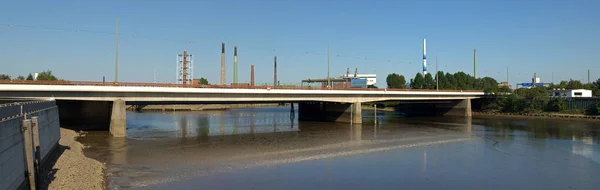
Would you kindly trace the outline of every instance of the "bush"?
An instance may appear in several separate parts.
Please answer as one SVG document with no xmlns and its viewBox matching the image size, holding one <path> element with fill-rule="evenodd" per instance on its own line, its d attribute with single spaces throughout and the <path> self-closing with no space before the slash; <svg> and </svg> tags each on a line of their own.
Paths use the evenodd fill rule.
<svg viewBox="0 0 600 190">
<path fill-rule="evenodd" d="M 599 112 L 600 108 L 600 102 L 597 103 L 589 108 L 589 109 L 586 110 L 586 114 L 589 115 L 599 115 L 600 111 Z"/>
<path fill-rule="evenodd" d="M 567 109 L 569 110 L 564 110 L 560 111 L 560 113 L 569 114 L 584 114 L 585 112 L 585 110 L 579 109 Z"/>
<path fill-rule="evenodd" d="M 560 112 L 566 109 L 566 104 L 562 98 L 555 98 L 548 102 L 548 106 L 547 111 L 556 112 Z"/>
</svg>

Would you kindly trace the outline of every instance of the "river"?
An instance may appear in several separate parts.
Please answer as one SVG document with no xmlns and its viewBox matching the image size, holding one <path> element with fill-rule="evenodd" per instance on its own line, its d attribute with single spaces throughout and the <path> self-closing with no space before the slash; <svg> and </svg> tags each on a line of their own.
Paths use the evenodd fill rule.
<svg viewBox="0 0 600 190">
<path fill-rule="evenodd" d="M 86 155 L 107 164 L 108 189 L 323 189 L 598 189 L 600 183 L 600 124 L 596 122 L 528 119 L 475 118 L 471 119 L 439 117 L 421 118 L 404 118 L 392 112 L 378 112 L 375 125 L 373 111 L 363 110 L 363 125 L 353 125 L 341 123 L 311 122 L 297 121 L 297 114 L 290 114 L 290 107 L 269 107 L 217 111 L 162 113 L 127 113 L 127 139 L 110 137 L 106 131 L 93 131 L 77 140 L 90 147 L 85 150 Z"/>
</svg>

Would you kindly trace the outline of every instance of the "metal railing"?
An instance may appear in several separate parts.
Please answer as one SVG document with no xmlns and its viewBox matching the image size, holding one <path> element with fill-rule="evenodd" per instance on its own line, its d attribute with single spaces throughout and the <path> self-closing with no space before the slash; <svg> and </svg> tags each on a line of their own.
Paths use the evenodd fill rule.
<svg viewBox="0 0 600 190">
<path fill-rule="evenodd" d="M 26 102 L 16 102 L 12 103 L 0 104 L 0 121 L 3 121 L 9 119 L 20 117 L 27 114 L 31 114 L 36 112 L 50 108 L 56 107 L 56 102 L 54 101 L 28 101 Z"/>
<path fill-rule="evenodd" d="M 42 81 L 20 80 L 0 80 L 0 84 L 9 84 L 32 85 L 63 85 L 86 86 L 119 86 L 142 87 L 161 87 L 184 88 L 219 88 L 242 89 L 275 89 L 298 90 L 345 90 L 368 91 L 404 91 L 441 92 L 484 92 L 481 90 L 446 90 L 424 89 L 415 89 L 407 88 L 403 89 L 385 88 L 328 88 L 304 86 L 252 86 L 245 84 L 235 85 L 237 84 L 227 85 L 211 85 L 189 84 L 152 83 L 126 82 L 104 82 L 82 81 L 68 81 L 64 80 L 52 81 Z"/>
</svg>

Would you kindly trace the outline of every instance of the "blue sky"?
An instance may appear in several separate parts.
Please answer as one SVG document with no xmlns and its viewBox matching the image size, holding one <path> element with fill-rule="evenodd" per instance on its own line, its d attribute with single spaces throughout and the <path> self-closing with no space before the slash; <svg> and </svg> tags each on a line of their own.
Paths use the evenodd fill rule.
<svg viewBox="0 0 600 190">
<path fill-rule="evenodd" d="M 233 63 L 233 46 L 237 44 L 239 51 L 239 82 L 249 82 L 250 64 L 256 65 L 256 83 L 273 81 L 273 56 L 278 56 L 279 79 L 283 83 L 298 83 L 301 79 L 323 77 L 327 75 L 327 45 L 331 44 L 331 72 L 333 76 L 340 76 L 349 68 L 358 68 L 360 73 L 377 73 L 379 86 L 385 86 L 385 77 L 390 73 L 399 73 L 411 78 L 422 69 L 422 39 L 427 37 L 429 72 L 435 71 L 435 57 L 439 56 L 439 69 L 451 72 L 462 70 L 469 74 L 473 73 L 473 49 L 477 48 L 478 76 L 491 76 L 500 81 L 505 81 L 508 65 L 511 84 L 530 81 L 534 71 L 545 82 L 551 82 L 552 72 L 556 81 L 572 78 L 587 81 L 587 69 L 591 69 L 592 81 L 600 77 L 600 14 L 597 10 L 600 5 L 598 0 L 504 0 L 500 1 L 474 0 L 369 1 L 365 0 L 332 1 L 322 0 L 259 0 L 253 1 L 233 0 L 211 1 L 113 1 L 109 0 L 99 1 L 15 1 L 1 0 L 0 5 L 0 72 L 15 76 L 50 69 L 60 78 L 71 80 L 100 81 L 104 75 L 108 81 L 114 80 L 115 39 L 115 19 L 119 19 L 120 44 L 119 49 L 119 81 L 152 82 L 155 68 L 158 82 L 175 82 L 175 55 L 185 50 L 195 55 L 194 77 L 207 77 L 210 82 L 218 82 L 220 73 L 220 44 L 225 41 L 227 50 L 227 81 L 232 83 Z"/>
</svg>

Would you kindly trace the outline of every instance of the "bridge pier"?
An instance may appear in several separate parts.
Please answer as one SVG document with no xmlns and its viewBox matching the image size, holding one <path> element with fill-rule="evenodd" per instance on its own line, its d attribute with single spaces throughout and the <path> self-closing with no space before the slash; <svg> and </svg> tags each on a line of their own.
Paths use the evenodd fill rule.
<svg viewBox="0 0 600 190">
<path fill-rule="evenodd" d="M 316 121 L 339 122 L 344 122 L 358 124 L 362 123 L 362 117 L 361 104 L 360 102 L 352 103 L 341 103 L 319 102 L 305 102 L 303 103 L 298 103 L 298 113 L 300 121 Z"/>
<path fill-rule="evenodd" d="M 126 108 L 125 101 L 121 100 L 117 100 L 113 101 L 112 109 L 110 121 L 110 134 L 114 137 L 126 137 Z"/>
</svg>

